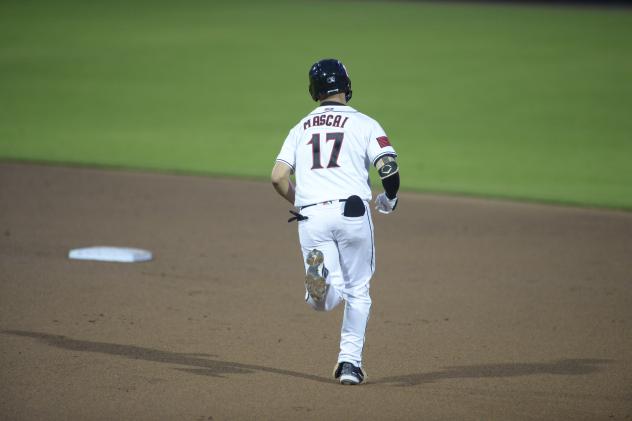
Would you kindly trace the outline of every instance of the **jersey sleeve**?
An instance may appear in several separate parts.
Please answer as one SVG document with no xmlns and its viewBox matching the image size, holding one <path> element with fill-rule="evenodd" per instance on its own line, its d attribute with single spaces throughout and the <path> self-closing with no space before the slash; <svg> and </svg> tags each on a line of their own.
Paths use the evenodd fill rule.
<svg viewBox="0 0 632 421">
<path fill-rule="evenodd" d="M 295 171 L 296 161 L 296 152 L 297 138 L 296 127 L 294 127 L 288 134 L 284 142 L 280 152 L 277 157 L 276 160 L 284 163 L 291 167 L 293 173 Z"/>
<path fill-rule="evenodd" d="M 383 128 L 378 123 L 374 121 L 369 133 L 369 142 L 367 150 L 369 159 L 374 166 L 379 158 L 386 155 L 390 155 L 397 156 L 397 153 L 390 143 L 388 138 Z"/>
</svg>

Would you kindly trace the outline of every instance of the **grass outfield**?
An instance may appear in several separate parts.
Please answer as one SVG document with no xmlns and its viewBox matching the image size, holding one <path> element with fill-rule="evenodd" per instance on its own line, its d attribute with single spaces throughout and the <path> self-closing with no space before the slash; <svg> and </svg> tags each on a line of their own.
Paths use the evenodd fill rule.
<svg viewBox="0 0 632 421">
<path fill-rule="evenodd" d="M 393 2 L 274 1 L 152 2 L 30 2 L 0 1 L 0 158 L 34 160 L 174 170 L 266 178 L 288 129 L 315 106 L 307 95 L 307 70 L 313 61 L 331 55 L 345 61 L 353 81 L 354 97 L 351 105 L 381 121 L 400 155 L 403 187 L 410 190 L 452 192 L 632 209 L 632 10 L 620 10 Z"/>
</svg>

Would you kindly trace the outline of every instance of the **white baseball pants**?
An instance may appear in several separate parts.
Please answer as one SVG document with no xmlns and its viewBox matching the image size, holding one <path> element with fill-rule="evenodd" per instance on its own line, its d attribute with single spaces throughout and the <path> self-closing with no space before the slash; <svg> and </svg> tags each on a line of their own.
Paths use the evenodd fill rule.
<svg viewBox="0 0 632 421">
<path fill-rule="evenodd" d="M 324 265 L 329 272 L 326 280 L 329 287 L 325 298 L 320 302 L 316 302 L 306 293 L 306 302 L 316 310 L 329 311 L 345 300 L 344 315 L 341 330 L 340 350 L 338 362 L 351 362 L 358 366 L 361 366 L 366 327 L 371 305 L 371 299 L 369 293 L 370 281 L 375 269 L 375 254 L 372 222 L 369 205 L 365 202 L 365 215 L 358 217 L 347 217 L 343 215 L 344 202 L 333 201 L 308 207 L 300 211 L 310 219 L 298 223 L 299 238 L 306 270 L 308 266 L 305 262 L 308 253 L 315 248 L 324 253 Z"/>
</svg>

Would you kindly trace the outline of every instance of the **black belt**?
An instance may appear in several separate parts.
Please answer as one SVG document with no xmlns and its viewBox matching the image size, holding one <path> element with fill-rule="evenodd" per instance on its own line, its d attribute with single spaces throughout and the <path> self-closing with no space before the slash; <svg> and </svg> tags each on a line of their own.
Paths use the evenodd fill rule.
<svg viewBox="0 0 632 421">
<path fill-rule="evenodd" d="M 337 200 L 331 200 L 315 203 L 303 206 L 300 207 L 300 210 L 302 210 L 309 207 L 321 204 L 337 202 L 345 202 L 348 200 L 346 199 L 339 199 Z"/>
<path fill-rule="evenodd" d="M 295 221 L 295 220 L 300 222 L 308 219 L 308 217 L 300 214 L 301 213 L 297 212 L 290 210 L 289 212 L 294 216 L 289 219 L 288 218 L 288 223 L 291 222 Z M 309 207 L 321 204 L 337 202 L 345 202 L 348 200 L 346 199 L 337 199 L 339 200 L 334 200 L 319 202 L 299 207 L 299 211 L 301 211 L 306 208 Z"/>
</svg>

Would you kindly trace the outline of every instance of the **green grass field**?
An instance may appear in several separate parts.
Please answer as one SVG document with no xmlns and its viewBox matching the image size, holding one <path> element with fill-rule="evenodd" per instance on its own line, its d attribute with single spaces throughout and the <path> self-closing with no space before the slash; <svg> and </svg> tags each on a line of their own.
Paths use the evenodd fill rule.
<svg viewBox="0 0 632 421">
<path fill-rule="evenodd" d="M 345 61 L 353 81 L 354 97 L 350 105 L 380 120 L 400 154 L 403 188 L 411 190 L 448 192 L 632 209 L 632 10 L 445 4 L 410 2 L 320 1 L 96 2 L 72 1 L 48 2 L 0 1 L 0 158 L 102 165 L 266 178 L 289 127 L 315 106 L 307 94 L 307 70 L 314 60 L 333 56 Z"/>
</svg>

